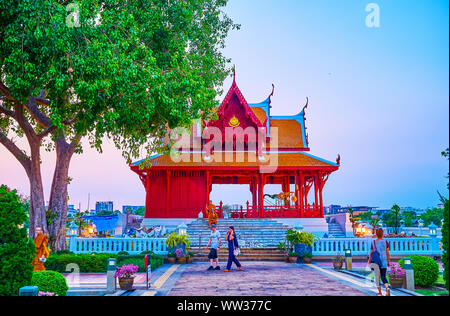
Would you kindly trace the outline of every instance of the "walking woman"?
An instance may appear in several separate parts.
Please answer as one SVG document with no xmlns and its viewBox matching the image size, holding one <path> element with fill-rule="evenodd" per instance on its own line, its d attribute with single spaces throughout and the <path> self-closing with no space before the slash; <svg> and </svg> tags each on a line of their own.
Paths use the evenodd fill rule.
<svg viewBox="0 0 450 316">
<path fill-rule="evenodd" d="M 242 271 L 242 267 L 238 260 L 237 259 L 235 254 L 239 252 L 239 247 L 235 230 L 233 226 L 229 226 L 226 236 L 226 240 L 228 243 L 228 248 L 229 252 L 228 263 L 225 271 L 223 272 L 230 272 L 231 267 L 233 262 L 235 263 L 238 268 L 238 271 Z"/>
<path fill-rule="evenodd" d="M 388 266 L 390 261 L 390 252 L 389 254 L 390 245 L 387 241 L 383 239 L 384 234 L 383 229 L 379 228 L 376 232 L 377 239 L 372 242 L 370 254 L 368 263 L 370 267 L 375 273 L 375 283 L 377 287 L 379 292 L 377 296 L 383 296 L 380 283 L 380 278 L 383 283 L 385 287 L 386 291 L 386 296 L 390 296 L 390 286 L 387 279 L 386 275 Z"/>
</svg>

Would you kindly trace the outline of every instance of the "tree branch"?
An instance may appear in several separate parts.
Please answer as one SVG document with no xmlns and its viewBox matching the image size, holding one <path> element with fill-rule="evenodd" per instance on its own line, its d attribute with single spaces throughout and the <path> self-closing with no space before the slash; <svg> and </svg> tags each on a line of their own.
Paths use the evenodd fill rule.
<svg viewBox="0 0 450 316">
<path fill-rule="evenodd" d="M 4 113 L 6 115 L 11 117 L 15 119 L 16 118 L 15 113 L 14 111 L 10 110 L 7 109 L 0 105 L 0 113 Z"/>
<path fill-rule="evenodd" d="M 31 160 L 17 145 L 4 134 L 0 131 L 0 143 L 4 145 L 14 156 L 22 165 L 24 168 L 27 174 L 30 175 L 31 173 Z"/>
<path fill-rule="evenodd" d="M 43 138 L 52 133 L 57 129 L 57 126 L 53 125 L 52 125 L 39 134 L 38 137 Z M 71 125 L 76 122 L 76 119 L 68 119 L 63 122 L 64 125 Z"/>
</svg>

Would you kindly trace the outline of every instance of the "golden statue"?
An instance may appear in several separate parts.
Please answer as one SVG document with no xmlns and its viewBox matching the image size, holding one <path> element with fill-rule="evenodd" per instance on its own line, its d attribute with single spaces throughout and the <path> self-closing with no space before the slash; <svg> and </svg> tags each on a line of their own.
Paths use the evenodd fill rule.
<svg viewBox="0 0 450 316">
<path fill-rule="evenodd" d="M 217 225 L 218 217 L 217 211 L 216 210 L 216 206 L 211 202 L 213 201 L 209 201 L 209 203 L 207 207 L 206 208 L 206 215 L 208 219 L 209 226 L 214 225 L 212 224 Z"/>
<path fill-rule="evenodd" d="M 48 246 L 48 241 L 47 237 L 43 232 L 42 228 L 38 227 L 37 229 L 36 227 L 36 237 L 34 241 L 34 242 L 36 249 L 36 256 L 33 262 L 32 263 L 34 266 L 34 271 L 45 271 L 44 263 L 49 256 L 50 254 Z"/>
</svg>

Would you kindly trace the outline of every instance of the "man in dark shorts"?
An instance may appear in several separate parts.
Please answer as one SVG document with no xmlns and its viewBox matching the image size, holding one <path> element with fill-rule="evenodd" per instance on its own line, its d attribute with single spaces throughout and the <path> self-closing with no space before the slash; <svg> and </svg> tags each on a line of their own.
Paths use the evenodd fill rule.
<svg viewBox="0 0 450 316">
<path fill-rule="evenodd" d="M 214 225 L 211 225 L 211 233 L 209 241 L 207 247 L 206 245 L 206 249 L 210 249 L 210 254 L 209 252 L 208 258 L 210 261 L 210 266 L 207 271 L 216 270 L 220 270 L 218 255 L 218 251 L 220 248 L 221 240 L 220 236 L 220 232 L 216 229 L 216 225 L 212 224 Z M 215 260 L 216 267 L 214 269 L 213 264 Z"/>
</svg>

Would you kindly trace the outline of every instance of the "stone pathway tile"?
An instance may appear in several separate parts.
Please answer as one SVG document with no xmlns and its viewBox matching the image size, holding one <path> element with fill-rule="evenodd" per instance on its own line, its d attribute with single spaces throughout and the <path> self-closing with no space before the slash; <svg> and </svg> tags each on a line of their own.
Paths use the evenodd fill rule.
<svg viewBox="0 0 450 316">
<path fill-rule="evenodd" d="M 234 270 L 230 273 L 226 273 L 222 271 L 205 271 L 208 267 L 208 263 L 200 263 L 187 266 L 185 270 L 168 294 L 170 296 L 323 296 L 327 295 L 340 296 L 364 296 L 368 293 L 357 288 L 344 283 L 316 271 L 304 265 L 300 265 L 277 262 L 244 262 L 245 271 L 241 272 Z"/>
</svg>

